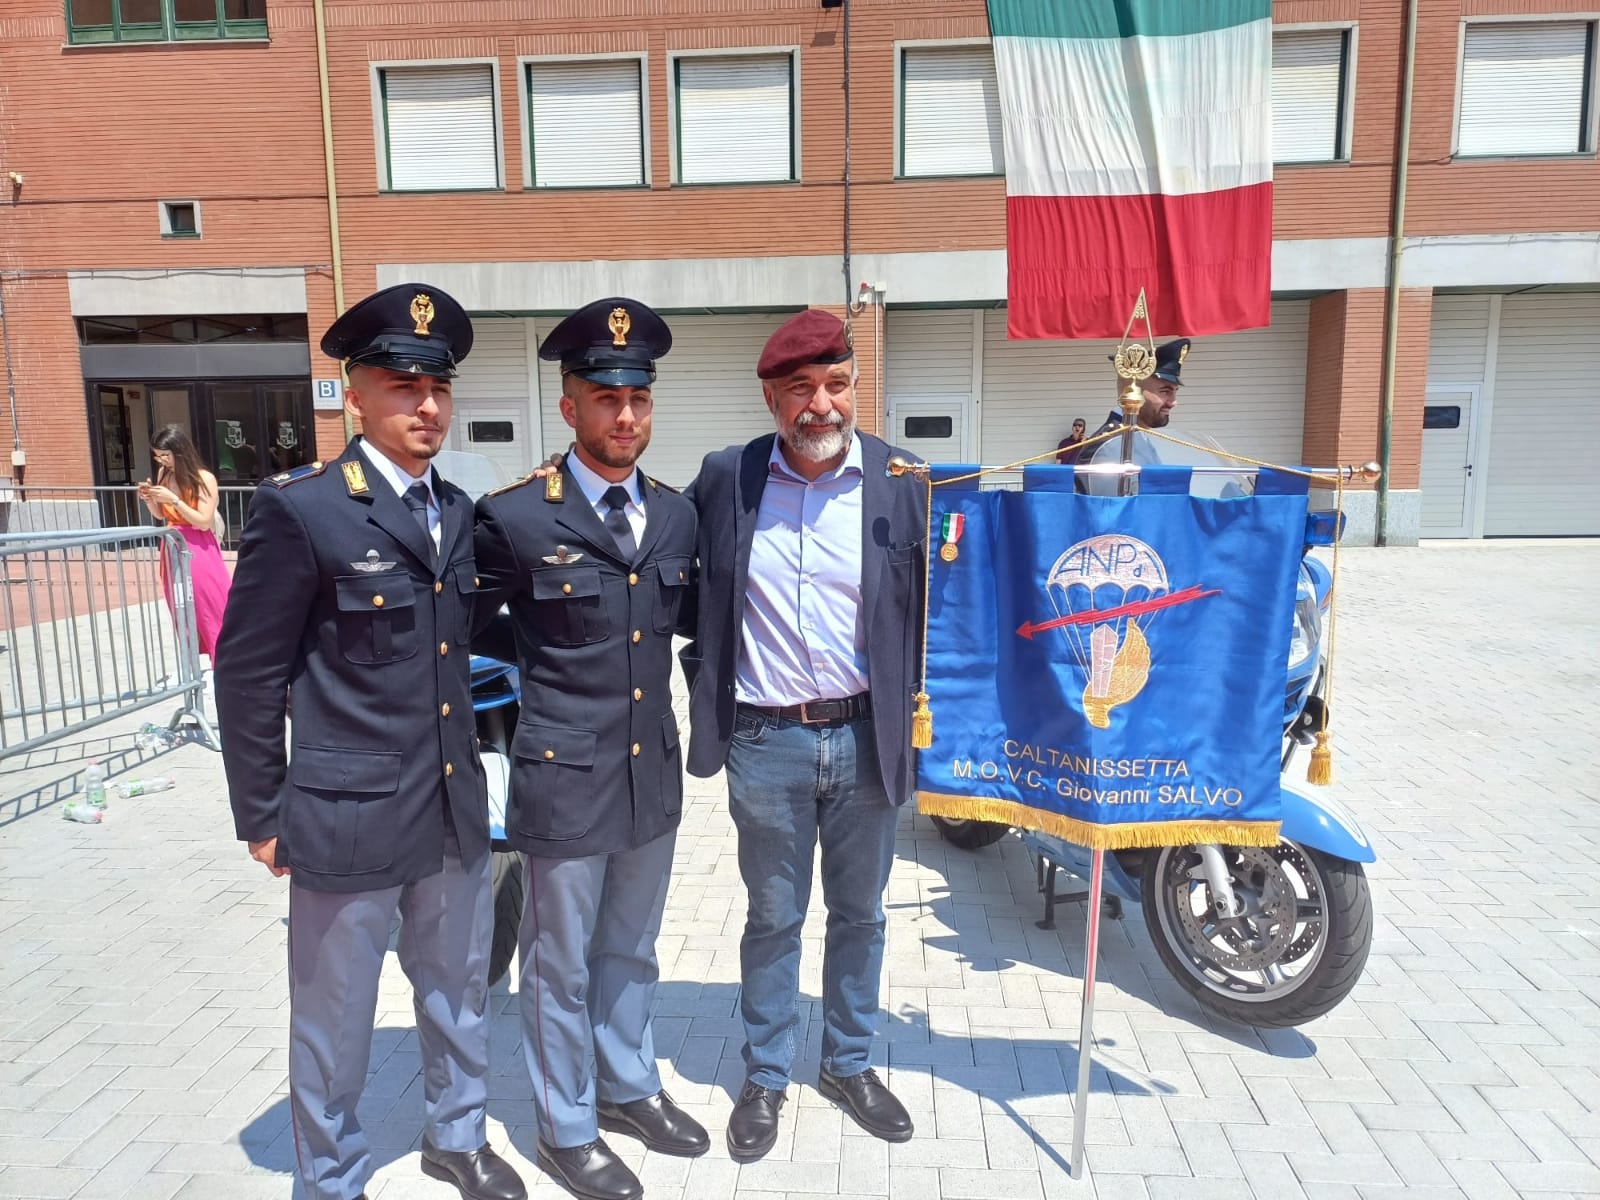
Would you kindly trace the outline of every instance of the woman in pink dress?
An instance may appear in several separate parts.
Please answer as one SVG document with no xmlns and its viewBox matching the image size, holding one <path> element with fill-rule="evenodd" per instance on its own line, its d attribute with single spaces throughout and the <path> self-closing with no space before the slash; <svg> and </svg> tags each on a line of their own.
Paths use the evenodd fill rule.
<svg viewBox="0 0 1600 1200">
<path fill-rule="evenodd" d="M 190 549 L 190 568 L 200 654 L 212 657 L 218 636 L 231 582 L 213 526 L 220 496 L 215 475 L 203 466 L 190 436 L 178 425 L 168 425 L 152 437 L 152 455 L 158 469 L 156 483 L 147 480 L 139 485 L 139 495 L 152 514 L 180 532 Z M 170 564 L 164 554 L 162 563 L 164 588 L 169 608 L 175 608 Z"/>
</svg>

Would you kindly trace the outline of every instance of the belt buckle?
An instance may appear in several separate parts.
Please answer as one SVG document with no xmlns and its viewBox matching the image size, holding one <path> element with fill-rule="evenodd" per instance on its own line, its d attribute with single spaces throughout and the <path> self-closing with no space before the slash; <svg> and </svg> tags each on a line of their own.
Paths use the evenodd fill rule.
<svg viewBox="0 0 1600 1200">
<path fill-rule="evenodd" d="M 802 725 L 818 725 L 827 724 L 836 719 L 836 717 L 818 717 L 814 718 L 809 714 L 812 703 L 822 704 L 835 702 L 801 702 L 800 707 L 800 721 Z"/>
</svg>

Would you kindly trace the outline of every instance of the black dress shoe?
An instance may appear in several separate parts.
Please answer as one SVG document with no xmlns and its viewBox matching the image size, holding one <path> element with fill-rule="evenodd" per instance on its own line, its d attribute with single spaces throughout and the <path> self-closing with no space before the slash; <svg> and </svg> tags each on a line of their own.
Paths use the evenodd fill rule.
<svg viewBox="0 0 1600 1200">
<path fill-rule="evenodd" d="M 870 1070 L 842 1079 L 824 1070 L 819 1073 L 819 1090 L 822 1095 L 842 1107 L 863 1129 L 884 1140 L 897 1143 L 910 1140 L 914 1132 L 911 1118 L 904 1107 L 881 1081 L 874 1070 Z"/>
<path fill-rule="evenodd" d="M 566 1148 L 551 1147 L 541 1139 L 537 1143 L 537 1160 L 540 1166 L 564 1184 L 572 1193 L 587 1200 L 639 1200 L 644 1194 L 643 1186 L 628 1166 L 615 1156 L 603 1140 L 598 1139 L 581 1146 Z"/>
<path fill-rule="evenodd" d="M 442 1151 L 424 1144 L 422 1151 L 422 1172 L 433 1178 L 454 1184 L 466 1200 L 526 1200 L 527 1191 L 514 1169 L 486 1145 L 475 1151 L 465 1152 Z"/>
<path fill-rule="evenodd" d="M 730 1116 L 726 1136 L 730 1154 L 737 1159 L 757 1158 L 769 1152 L 775 1144 L 778 1134 L 779 1112 L 787 1097 L 785 1090 L 775 1090 L 747 1081 Z"/>
<path fill-rule="evenodd" d="M 703 1126 L 679 1107 L 662 1091 L 653 1096 L 622 1104 L 613 1104 L 601 1101 L 596 1104 L 597 1119 L 601 1128 L 635 1136 L 641 1139 L 650 1150 L 667 1155 L 693 1157 L 703 1154 L 709 1149 L 709 1138 Z"/>
</svg>

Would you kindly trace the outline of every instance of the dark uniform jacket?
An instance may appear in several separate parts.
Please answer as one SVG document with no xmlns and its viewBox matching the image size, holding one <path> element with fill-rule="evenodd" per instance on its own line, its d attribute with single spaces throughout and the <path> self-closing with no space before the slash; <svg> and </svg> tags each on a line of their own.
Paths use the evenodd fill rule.
<svg viewBox="0 0 1600 1200">
<path fill-rule="evenodd" d="M 681 751 L 671 692 L 672 639 L 692 587 L 696 523 L 694 508 L 681 494 L 639 476 L 647 523 L 629 562 L 566 467 L 562 466 L 560 499 L 548 499 L 547 481 L 530 479 L 479 499 L 477 507 L 476 561 L 485 592 L 479 612 L 488 614 L 508 602 L 522 685 L 520 717 L 513 739 L 506 836 L 513 848 L 541 857 L 566 858 L 627 851 L 676 829 L 682 808 Z"/>
<path fill-rule="evenodd" d="M 860 433 L 863 454 L 862 596 L 865 609 L 868 673 L 878 760 L 886 793 L 895 804 L 905 803 L 915 786 L 911 741 L 912 690 L 920 683 L 927 530 L 926 485 L 909 476 L 890 477 L 885 468 L 891 453 L 900 453 L 875 436 Z M 735 724 L 735 682 L 742 640 L 742 624 L 756 520 L 767 480 L 775 434 L 708 455 L 688 493 L 699 513 L 699 577 L 695 642 L 681 653 L 690 692 L 691 743 L 687 770 L 701 778 L 713 775 L 724 767 Z"/>
<path fill-rule="evenodd" d="M 352 441 L 338 462 L 272 477 L 258 489 L 245 527 L 216 655 L 215 686 L 224 763 L 238 838 L 253 841 L 278 837 L 278 864 L 291 867 L 292 883 L 319 891 L 346 892 L 381 889 L 422 879 L 442 870 L 447 820 L 453 823 L 464 863 L 472 865 L 488 850 L 485 780 L 477 749 L 470 692 L 469 651 L 476 588 L 472 552 L 472 505 L 464 492 L 434 475 L 432 484 L 441 512 L 439 554 L 399 497 Z M 290 746 L 285 754 L 286 705 L 291 705 Z M 361 468 L 354 483 L 346 476 L 346 463 Z"/>
</svg>

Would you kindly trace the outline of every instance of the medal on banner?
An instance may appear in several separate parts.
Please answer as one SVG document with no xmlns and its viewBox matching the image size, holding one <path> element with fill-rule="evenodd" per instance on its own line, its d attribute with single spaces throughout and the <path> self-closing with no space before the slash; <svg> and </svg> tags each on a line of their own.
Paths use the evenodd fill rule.
<svg viewBox="0 0 1600 1200">
<path fill-rule="evenodd" d="M 957 559 L 959 552 L 957 545 L 964 531 L 966 516 L 960 513 L 947 513 L 942 516 L 941 531 L 943 542 L 939 554 L 944 563 L 952 563 Z"/>
</svg>

